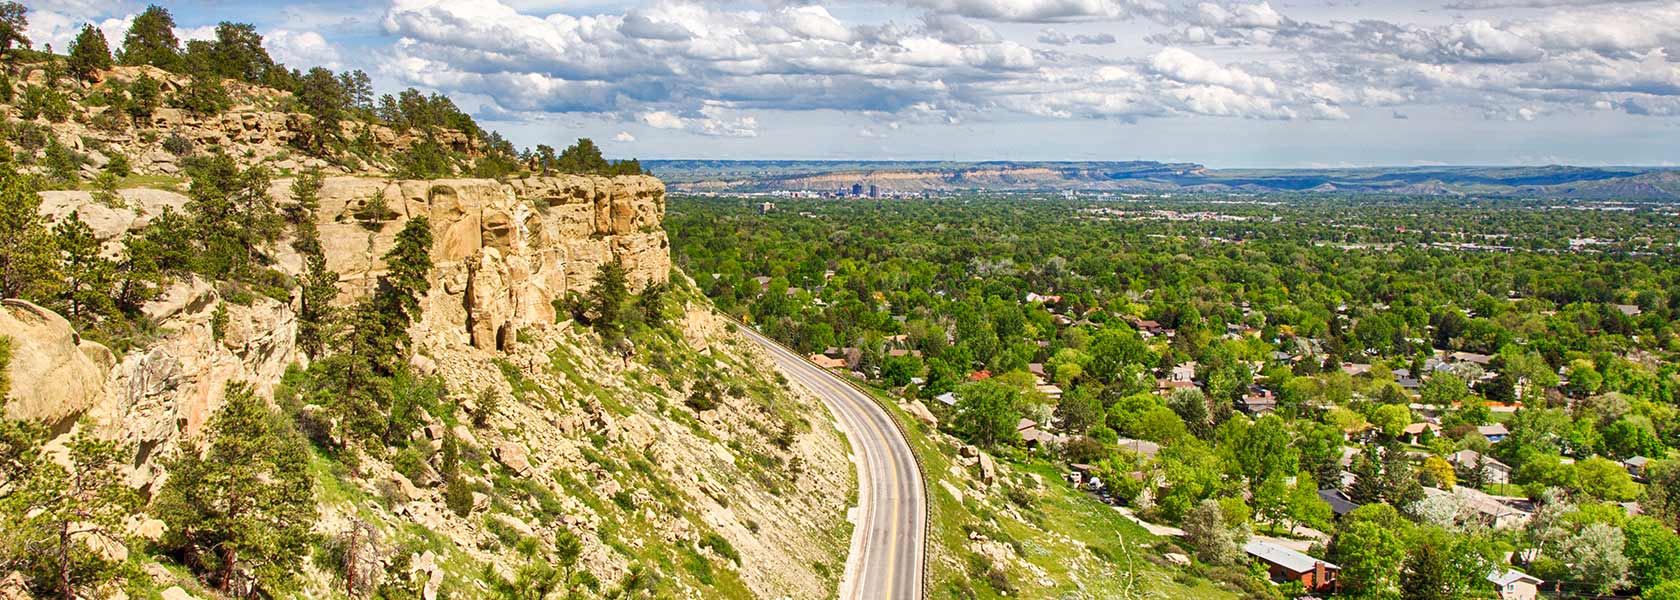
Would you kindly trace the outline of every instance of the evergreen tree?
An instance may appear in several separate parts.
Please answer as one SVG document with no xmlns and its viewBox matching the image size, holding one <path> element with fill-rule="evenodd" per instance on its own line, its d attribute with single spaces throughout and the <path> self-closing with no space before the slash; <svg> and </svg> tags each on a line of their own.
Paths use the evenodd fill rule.
<svg viewBox="0 0 1680 600">
<path fill-rule="evenodd" d="M 291 187 L 294 202 L 285 208 L 285 217 L 293 226 L 295 239 L 292 246 L 305 258 L 305 271 L 301 282 L 298 339 L 299 347 L 311 358 L 318 358 L 327 346 L 327 331 L 332 321 L 332 300 L 338 295 L 337 274 L 328 270 L 315 221 L 315 212 L 318 208 L 322 178 L 319 169 L 310 169 L 295 179 Z"/>
<path fill-rule="evenodd" d="M 35 455 L 33 464 L 9 489 L 0 488 L 0 525 L 7 534 L 0 541 L 0 564 L 22 565 L 22 571 L 62 598 L 87 597 L 94 588 L 112 579 L 118 566 L 93 549 L 93 545 L 122 547 L 122 521 L 138 506 L 138 497 L 123 479 L 127 454 L 117 443 L 95 438 L 88 423 L 81 424 L 70 441 L 63 462 L 44 455 Z"/>
<path fill-rule="evenodd" d="M 218 114 L 226 110 L 233 104 L 220 77 L 210 73 L 200 72 L 193 74 L 187 86 L 176 94 L 172 102 L 174 106 L 187 110 L 200 116 L 210 116 Z"/>
<path fill-rule="evenodd" d="M 162 102 L 161 83 L 143 73 L 129 82 L 127 89 L 129 100 L 127 107 L 129 113 L 138 126 L 149 123 L 153 114 Z"/>
<path fill-rule="evenodd" d="M 192 183 L 186 208 L 193 222 L 193 231 L 203 251 L 195 263 L 209 276 L 216 279 L 240 278 L 249 275 L 263 258 L 262 249 L 281 235 L 283 222 L 268 192 L 270 178 L 268 170 L 260 165 L 241 171 L 231 157 L 219 152 L 199 162 L 192 170 Z"/>
<path fill-rule="evenodd" d="M 167 9 L 157 5 L 150 5 L 136 17 L 126 33 L 119 61 L 124 65 L 150 65 L 172 71 L 179 71 L 182 66 L 179 42 L 174 33 L 175 21 Z"/>
<path fill-rule="evenodd" d="M 27 8 L 16 2 L 0 2 L 0 56 L 7 55 L 14 46 L 25 48 L 30 47 L 30 40 L 26 37 L 25 33 L 28 28 Z"/>
<path fill-rule="evenodd" d="M 0 240 L 5 240 L 0 246 L 0 298 L 20 298 L 40 300 L 52 295 L 57 285 L 57 248 L 39 212 L 41 200 L 31 179 L 14 171 L 6 166 L 0 164 Z"/>
<path fill-rule="evenodd" d="M 329 144 L 337 140 L 345 109 L 350 105 L 350 97 L 338 78 L 326 68 L 316 67 L 307 72 L 300 81 L 295 98 L 305 112 L 313 117 L 302 143 L 304 148 L 315 153 L 323 153 Z"/>
<path fill-rule="evenodd" d="M 609 340 L 615 339 L 622 331 L 624 307 L 629 295 L 626 271 L 616 257 L 612 260 L 599 266 L 587 296 L 589 309 L 594 315 L 590 322 L 593 327 Z"/>
<path fill-rule="evenodd" d="M 62 258 L 60 272 L 62 279 L 57 305 L 70 320 L 83 324 L 89 324 L 110 313 L 112 308 L 111 287 L 113 268 L 110 262 L 101 255 L 102 246 L 92 229 L 81 220 L 77 214 L 71 212 L 54 229 L 54 239 Z"/>
<path fill-rule="evenodd" d="M 250 592 L 239 595 L 278 597 L 289 588 L 309 551 L 312 525 L 318 516 L 308 466 L 308 454 L 301 436 L 244 383 L 229 383 L 224 404 L 208 424 L 209 447 L 202 453 L 189 449 L 168 464 L 171 475 L 154 501 L 154 513 L 169 526 L 163 543 L 224 594 L 249 586 Z"/>
<path fill-rule="evenodd" d="M 161 252 L 152 241 L 143 236 L 131 235 L 124 238 L 124 251 L 115 264 L 116 289 L 114 299 L 117 308 L 127 314 L 137 314 L 145 303 L 157 297 L 163 281 L 163 272 L 159 262 Z"/>
<path fill-rule="evenodd" d="M 217 76 L 252 83 L 262 82 L 270 69 L 275 69 L 275 64 L 263 45 L 263 38 L 252 24 L 224 22 L 218 24 L 215 30 L 215 41 L 209 45 L 210 71 Z"/>
<path fill-rule="evenodd" d="M 1344 491 L 1350 500 L 1359 504 L 1367 504 L 1381 502 L 1384 490 L 1380 464 L 1375 460 L 1371 458 L 1369 452 L 1362 452 L 1354 457 L 1349 467 L 1349 471 L 1354 475 L 1354 480 Z"/>
<path fill-rule="evenodd" d="M 85 25 L 70 45 L 69 68 L 75 76 L 85 81 L 92 81 L 97 71 L 109 69 L 113 62 L 108 44 L 102 32 L 91 25 Z"/>
</svg>

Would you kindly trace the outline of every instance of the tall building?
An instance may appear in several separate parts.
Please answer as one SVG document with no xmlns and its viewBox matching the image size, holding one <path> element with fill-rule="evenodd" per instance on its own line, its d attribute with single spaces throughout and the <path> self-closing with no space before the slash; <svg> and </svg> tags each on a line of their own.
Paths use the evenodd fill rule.
<svg viewBox="0 0 1680 600">
<path fill-rule="evenodd" d="M 857 183 L 852 186 L 851 196 L 863 196 L 863 186 L 861 183 Z"/>
<path fill-rule="evenodd" d="M 874 198 L 879 198 L 879 190 L 877 185 L 873 184 L 869 186 L 869 197 Z"/>
</svg>

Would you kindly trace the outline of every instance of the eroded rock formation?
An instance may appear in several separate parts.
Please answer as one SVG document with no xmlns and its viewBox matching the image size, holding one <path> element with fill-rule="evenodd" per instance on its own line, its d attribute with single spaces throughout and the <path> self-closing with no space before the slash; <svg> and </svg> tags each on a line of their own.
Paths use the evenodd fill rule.
<svg viewBox="0 0 1680 600">
<path fill-rule="evenodd" d="M 429 217 L 434 235 L 434 285 L 421 326 L 433 335 L 452 330 L 479 349 L 500 349 L 519 327 L 556 320 L 554 301 L 588 289 L 600 265 L 616 259 L 626 268 L 632 290 L 668 280 L 670 268 L 668 241 L 661 227 L 665 201 L 663 184 L 651 177 L 556 176 L 519 179 L 507 183 L 477 179 L 409 181 L 357 178 L 331 178 L 323 186 L 318 220 L 329 268 L 340 274 L 344 301 L 369 293 L 386 268 L 381 259 L 409 219 Z M 286 193 L 277 182 L 276 194 Z"/>
</svg>

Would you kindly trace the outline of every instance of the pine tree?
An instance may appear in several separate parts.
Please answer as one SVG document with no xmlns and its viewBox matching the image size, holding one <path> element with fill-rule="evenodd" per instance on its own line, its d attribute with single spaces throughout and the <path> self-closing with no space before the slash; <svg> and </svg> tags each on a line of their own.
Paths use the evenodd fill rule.
<svg viewBox="0 0 1680 600">
<path fill-rule="evenodd" d="M 136 17 L 125 36 L 119 63 L 130 66 L 150 65 L 171 71 L 179 71 L 182 65 L 179 42 L 174 33 L 175 23 L 169 10 L 156 5 L 151 5 Z"/>
<path fill-rule="evenodd" d="M 129 100 L 127 107 L 130 116 L 135 120 L 137 125 L 143 125 L 149 123 L 153 114 L 162 102 L 161 83 L 145 74 L 141 74 L 129 82 L 127 89 Z"/>
<path fill-rule="evenodd" d="M 193 230 L 203 251 L 195 262 L 209 276 L 216 279 L 239 278 L 250 274 L 263 257 L 262 250 L 282 233 L 284 223 L 268 191 L 270 179 L 267 169 L 259 165 L 242 171 L 230 156 L 218 153 L 204 160 L 192 170 L 192 183 L 186 208 L 193 222 Z"/>
<path fill-rule="evenodd" d="M 75 76 L 85 81 L 92 81 L 98 71 L 108 69 L 112 66 L 113 61 L 108 44 L 102 32 L 90 24 L 85 25 L 70 45 L 69 68 Z"/>
<path fill-rule="evenodd" d="M 1367 504 L 1381 501 L 1384 490 L 1380 464 L 1375 460 L 1371 458 L 1369 452 L 1362 452 L 1353 458 L 1349 471 L 1355 476 L 1353 482 L 1344 490 L 1349 499 L 1358 504 Z"/>
<path fill-rule="evenodd" d="M 410 342 L 407 332 L 408 327 L 420 317 L 420 301 L 430 290 L 429 273 L 433 267 L 430 252 L 434 241 L 428 218 L 422 216 L 409 220 L 398 234 L 393 248 L 382 257 L 387 267 L 387 273 L 380 278 L 378 286 L 371 300 L 372 308 L 377 312 L 379 340 L 369 344 L 378 359 L 376 363 L 382 376 L 392 376 L 401 370 L 406 362 Z"/>
<path fill-rule="evenodd" d="M 62 257 L 61 265 L 62 287 L 59 292 L 57 306 L 62 308 L 67 318 L 83 324 L 88 324 L 112 312 L 111 286 L 113 270 L 112 263 L 101 255 L 102 246 L 92 229 L 81 220 L 77 214 L 71 212 L 54 229 L 54 239 Z"/>
<path fill-rule="evenodd" d="M 611 261 L 604 263 L 599 267 L 587 296 L 590 308 L 594 314 L 591 324 L 609 340 L 616 337 L 622 330 L 623 309 L 628 296 L 627 272 L 616 257 Z"/>
<path fill-rule="evenodd" d="M 6 55 L 14 46 L 26 48 L 30 46 L 30 40 L 26 37 L 25 33 L 28 28 L 27 8 L 16 2 L 0 2 L 0 55 Z"/>
<path fill-rule="evenodd" d="M 230 383 L 225 390 L 226 402 L 209 423 L 209 448 L 202 453 L 190 450 L 168 463 L 171 475 L 154 502 L 154 512 L 169 526 L 164 543 L 184 557 L 184 561 L 224 593 L 249 584 L 253 595 L 280 596 L 292 583 L 312 542 L 311 527 L 318 516 L 308 466 L 308 454 L 301 436 L 244 383 Z M 240 580 L 248 572 L 253 581 Z"/>
<path fill-rule="evenodd" d="M 94 588 L 111 579 L 117 566 L 90 547 L 89 538 L 96 544 L 122 546 L 122 521 L 138 506 L 138 497 L 123 479 L 127 453 L 117 443 L 95 438 L 88 423 L 82 423 L 72 438 L 63 463 L 43 455 L 35 455 L 34 463 L 12 489 L 0 498 L 0 524 L 7 533 L 0 545 L 0 563 L 22 564 L 23 570 L 41 581 L 51 581 L 50 588 L 62 598 L 83 597 Z"/>
<path fill-rule="evenodd" d="M 0 298 L 19 298 L 39 300 L 51 296 L 57 286 L 57 249 L 39 211 L 41 199 L 32 180 L 0 164 L 0 240 L 5 240 L 0 246 Z"/>
<path fill-rule="evenodd" d="M 311 358 L 318 358 L 325 349 L 333 313 L 331 302 L 338 294 L 337 274 L 327 269 L 324 255 L 315 221 L 315 213 L 319 205 L 319 194 L 323 181 L 319 169 L 310 169 L 295 179 L 291 187 L 293 203 L 285 207 L 284 215 L 294 228 L 293 248 L 305 258 L 305 272 L 301 282 L 298 339 L 299 347 Z"/>
<path fill-rule="evenodd" d="M 124 238 L 124 251 L 115 264 L 116 291 L 113 300 L 120 311 L 131 315 L 139 312 L 145 303 L 157 297 L 163 281 L 163 272 L 159 263 L 160 251 L 152 241 L 142 236 L 132 235 Z"/>
</svg>

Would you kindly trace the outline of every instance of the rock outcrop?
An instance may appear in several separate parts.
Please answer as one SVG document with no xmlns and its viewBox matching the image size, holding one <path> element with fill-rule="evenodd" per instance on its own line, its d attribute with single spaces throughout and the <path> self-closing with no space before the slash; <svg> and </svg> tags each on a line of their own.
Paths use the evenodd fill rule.
<svg viewBox="0 0 1680 600">
<path fill-rule="evenodd" d="M 411 218 L 428 217 L 436 241 L 432 250 L 434 285 L 421 326 L 435 334 L 452 330 L 480 349 L 504 349 L 520 327 L 556 321 L 555 301 L 589 288 L 599 266 L 616 259 L 626 268 L 632 291 L 669 278 L 668 240 L 661 226 L 665 200 L 663 184 L 651 177 L 554 176 L 519 179 L 507 183 L 478 179 L 420 181 L 331 177 L 322 188 L 318 222 L 329 268 L 339 274 L 345 302 L 371 291 L 386 268 L 381 258 L 394 245 L 397 234 Z M 287 181 L 276 182 L 275 194 L 284 197 Z"/>
<path fill-rule="evenodd" d="M 0 337 L 11 338 L 12 356 L 7 368 L 11 382 L 9 401 L 5 403 L 5 417 L 36 421 L 63 427 L 84 413 L 104 396 L 106 376 L 116 361 L 111 352 L 100 344 L 80 339 L 70 323 L 58 314 L 25 301 L 9 299 L 0 302 Z"/>
</svg>

